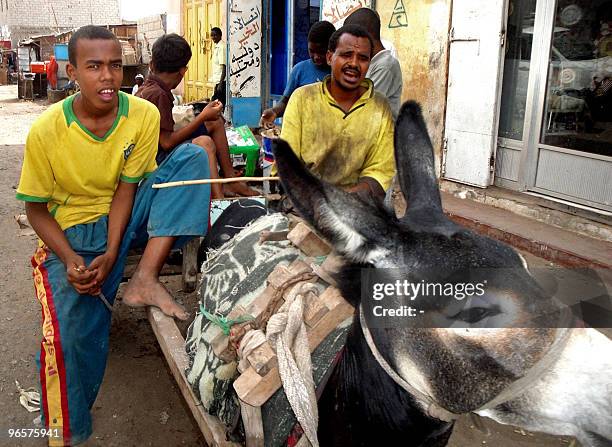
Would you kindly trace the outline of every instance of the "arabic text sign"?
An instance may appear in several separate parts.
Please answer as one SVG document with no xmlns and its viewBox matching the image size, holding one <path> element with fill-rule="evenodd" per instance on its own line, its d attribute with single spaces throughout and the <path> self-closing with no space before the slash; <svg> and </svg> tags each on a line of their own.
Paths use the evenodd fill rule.
<svg viewBox="0 0 612 447">
<path fill-rule="evenodd" d="M 337 29 L 342 26 L 347 16 L 357 9 L 371 6 L 371 0 L 323 0 L 322 11 L 322 20 L 326 20 L 332 23 Z"/>
<path fill-rule="evenodd" d="M 231 0 L 229 24 L 229 38 L 230 52 L 229 56 L 230 80 L 230 91 L 232 97 L 261 97 L 261 0 Z"/>
</svg>

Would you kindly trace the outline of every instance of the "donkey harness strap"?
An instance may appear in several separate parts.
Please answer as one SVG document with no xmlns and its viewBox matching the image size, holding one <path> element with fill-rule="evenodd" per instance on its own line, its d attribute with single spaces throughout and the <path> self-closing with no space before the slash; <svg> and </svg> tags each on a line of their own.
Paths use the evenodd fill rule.
<svg viewBox="0 0 612 447">
<path fill-rule="evenodd" d="M 559 333 L 546 353 L 533 367 L 528 370 L 526 375 L 515 381 L 507 387 L 491 400 L 472 412 L 493 408 L 518 396 L 541 377 L 559 358 L 569 338 L 570 331 L 568 327 L 559 329 Z M 450 422 L 458 418 L 461 414 L 452 412 L 438 404 L 428 392 L 419 388 L 400 377 L 390 366 L 380 353 L 376 347 L 367 324 L 362 306 L 360 305 L 359 314 L 362 330 L 367 343 L 376 360 L 383 369 L 396 383 L 424 405 L 427 414 L 431 417 L 444 421 Z"/>
<path fill-rule="evenodd" d="M 367 325 L 362 305 L 360 303 L 359 310 L 359 314 L 362 330 L 367 343 L 372 353 L 379 364 L 383 369 L 396 383 L 410 394 L 417 400 L 424 404 L 426 412 L 431 417 L 448 422 L 456 419 L 461 415 L 449 411 L 437 404 L 434 400 L 428 393 L 417 388 L 406 381 L 393 370 L 382 356 L 376 347 L 373 340 L 369 329 Z"/>
<path fill-rule="evenodd" d="M 520 395 L 529 387 L 544 375 L 560 357 L 571 333 L 570 328 L 564 327 L 558 329 L 557 336 L 547 351 L 540 360 L 531 367 L 524 376 L 510 384 L 495 397 L 480 408 L 474 411 L 487 409 L 491 409 Z"/>
</svg>

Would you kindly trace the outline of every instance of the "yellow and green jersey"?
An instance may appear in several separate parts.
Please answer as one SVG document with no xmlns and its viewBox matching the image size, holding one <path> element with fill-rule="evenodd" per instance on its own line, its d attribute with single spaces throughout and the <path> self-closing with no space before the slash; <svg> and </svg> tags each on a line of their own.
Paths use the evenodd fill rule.
<svg viewBox="0 0 612 447">
<path fill-rule="evenodd" d="M 386 98 L 374 91 L 372 82 L 366 79 L 362 85 L 367 88 L 365 92 L 346 113 L 331 95 L 327 87 L 329 76 L 321 82 L 301 87 L 292 94 L 284 114 L 281 137 L 289 143 L 295 153 L 305 164 L 308 169 L 320 178 L 338 186 L 354 186 L 363 176 L 375 179 L 385 190 L 389 188 L 395 169 L 393 142 L 394 122 Z"/>
<path fill-rule="evenodd" d="M 158 149 L 160 118 L 157 107 L 145 100 L 119 92 L 119 104 L 117 116 L 113 125 L 104 137 L 100 138 L 92 133 L 80 123 L 73 110 L 74 95 L 52 106 L 40 116 L 32 126 L 27 138 L 20 181 L 17 191 L 17 198 L 25 201 L 46 203 L 49 210 L 63 230 L 78 224 L 92 222 L 109 213 L 111 202 L 119 182 L 137 183 L 156 169 L 155 157 Z"/>
</svg>

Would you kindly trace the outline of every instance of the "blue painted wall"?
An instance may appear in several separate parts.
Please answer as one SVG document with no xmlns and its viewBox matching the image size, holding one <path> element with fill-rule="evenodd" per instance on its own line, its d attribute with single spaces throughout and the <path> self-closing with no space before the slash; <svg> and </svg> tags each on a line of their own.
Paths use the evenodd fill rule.
<svg viewBox="0 0 612 447">
<path fill-rule="evenodd" d="M 232 123 L 234 126 L 247 125 L 251 127 L 258 127 L 262 109 L 261 98 L 240 98 L 232 97 L 230 101 L 232 108 Z"/>
</svg>

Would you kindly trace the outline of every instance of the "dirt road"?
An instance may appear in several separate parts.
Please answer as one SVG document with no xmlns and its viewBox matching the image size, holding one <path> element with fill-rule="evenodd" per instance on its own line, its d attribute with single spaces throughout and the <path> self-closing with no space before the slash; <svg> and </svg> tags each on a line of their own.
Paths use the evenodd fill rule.
<svg viewBox="0 0 612 447">
<path fill-rule="evenodd" d="M 34 250 L 36 241 L 34 236 L 21 236 L 13 216 L 23 212 L 23 204 L 15 200 L 15 190 L 18 180 L 27 130 L 33 121 L 47 106 L 43 104 L 16 101 L 16 86 L 0 86 L 0 248 L 0 330 L 3 341 L 0 347 L 0 445 L 44 445 L 42 441 L 15 441 L 7 438 L 8 428 L 29 428 L 38 413 L 29 413 L 19 405 L 18 394 L 14 383 L 17 379 L 23 387 L 37 386 L 35 355 L 40 341 L 40 309 L 35 299 L 31 277 L 30 257 Z M 93 446 L 194 446 L 205 445 L 202 436 L 186 407 L 162 356 L 143 311 L 130 309 L 118 302 L 114 312 L 111 333 L 110 351 L 105 379 L 93 410 L 94 434 L 87 444 Z M 496 447 L 570 447 L 570 441 L 563 438 L 530 434 L 511 427 L 503 427 L 488 421 L 481 425 L 466 418 L 459 423 L 451 441 L 453 447 L 468 447 L 492 445 Z M 196 301 L 194 294 L 186 296 L 177 291 L 175 295 L 193 309 Z M 171 278 L 168 285 L 173 292 L 179 289 L 177 278 Z"/>
</svg>

